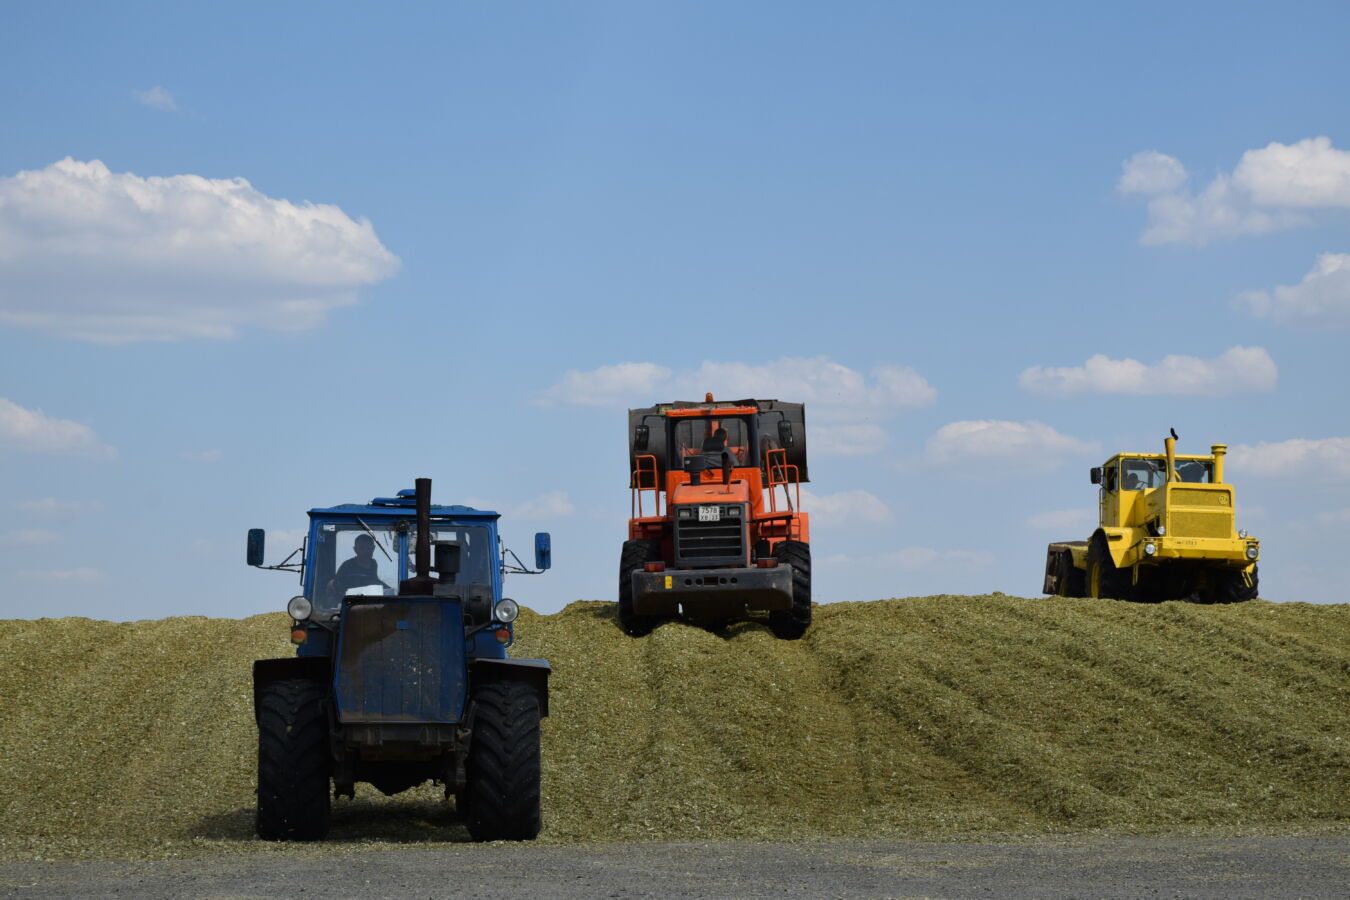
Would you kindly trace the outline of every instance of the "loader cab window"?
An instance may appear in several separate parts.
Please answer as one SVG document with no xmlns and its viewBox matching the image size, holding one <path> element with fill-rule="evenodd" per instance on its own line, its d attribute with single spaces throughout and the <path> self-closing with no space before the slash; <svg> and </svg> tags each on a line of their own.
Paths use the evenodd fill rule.
<svg viewBox="0 0 1350 900">
<path fill-rule="evenodd" d="M 1125 490 L 1143 490 L 1158 487 L 1166 482 L 1166 459 L 1127 459 L 1122 462 L 1122 479 L 1121 488 Z"/>
<path fill-rule="evenodd" d="M 671 467 L 677 469 L 685 469 L 687 459 L 703 454 L 720 454 L 723 447 L 730 453 L 736 466 L 752 465 L 754 450 L 752 444 L 754 432 L 750 420 L 745 417 L 708 417 L 671 419 Z"/>
<path fill-rule="evenodd" d="M 1195 460 L 1178 460 L 1176 464 L 1177 473 L 1181 482 L 1198 483 L 1212 483 L 1212 463 Z"/>
</svg>

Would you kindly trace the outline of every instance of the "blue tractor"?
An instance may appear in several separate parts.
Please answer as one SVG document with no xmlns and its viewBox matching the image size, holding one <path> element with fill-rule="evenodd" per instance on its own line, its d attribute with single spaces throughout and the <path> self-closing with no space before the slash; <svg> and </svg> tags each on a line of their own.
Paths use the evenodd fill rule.
<svg viewBox="0 0 1350 900">
<path fill-rule="evenodd" d="M 509 572 L 536 574 L 550 567 L 550 535 L 535 535 L 535 570 L 528 569 L 499 542 L 496 513 L 460 506 L 432 506 L 429 479 L 416 479 L 416 489 L 365 503 L 312 509 L 306 543 L 278 565 L 264 566 L 264 531 L 249 530 L 247 557 L 250 566 L 299 572 L 303 592 L 289 601 L 295 657 L 257 660 L 253 668 L 254 706 L 259 735 L 256 829 L 261 839 L 318 841 L 327 835 L 332 797 L 353 797 L 356 782 L 367 782 L 389 796 L 428 781 L 443 784 L 475 841 L 535 839 L 540 829 L 540 719 L 548 714 L 548 662 L 507 657 L 519 605 L 502 595 L 502 577 Z"/>
</svg>

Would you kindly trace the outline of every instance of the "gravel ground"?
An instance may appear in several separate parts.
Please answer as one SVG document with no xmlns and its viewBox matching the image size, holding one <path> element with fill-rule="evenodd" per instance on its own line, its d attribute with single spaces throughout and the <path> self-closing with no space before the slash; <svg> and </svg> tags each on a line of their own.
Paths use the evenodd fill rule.
<svg viewBox="0 0 1350 900">
<path fill-rule="evenodd" d="M 1350 880 L 1350 836 L 1220 838 L 1095 836 L 1006 843 L 919 842 L 723 843 L 598 844 L 567 846 L 508 844 L 379 849 L 355 848 L 346 853 L 298 847 L 286 855 L 235 855 L 182 860 L 13 863 L 0 866 L 0 895 L 18 897 L 236 898 L 315 896 L 375 898 L 468 897 L 497 898 L 685 897 L 992 898 L 1345 898 Z"/>
</svg>

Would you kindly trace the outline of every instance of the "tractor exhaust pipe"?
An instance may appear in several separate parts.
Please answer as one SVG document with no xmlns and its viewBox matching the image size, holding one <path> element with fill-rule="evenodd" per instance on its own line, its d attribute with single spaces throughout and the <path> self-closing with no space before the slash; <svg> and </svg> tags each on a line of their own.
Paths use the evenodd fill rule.
<svg viewBox="0 0 1350 900">
<path fill-rule="evenodd" d="M 431 568 L 430 533 L 430 512 L 431 478 L 416 478 L 415 483 L 415 493 L 417 538 L 415 552 L 416 578 L 420 580 L 429 579 Z"/>
<path fill-rule="evenodd" d="M 1213 467 L 1212 482 L 1218 484 L 1224 483 L 1224 464 L 1227 448 L 1225 444 L 1215 444 L 1211 446 L 1211 452 L 1214 458 Z"/>
<path fill-rule="evenodd" d="M 1175 448 L 1177 437 L 1176 433 L 1174 429 L 1170 429 L 1170 436 L 1166 438 L 1164 442 L 1167 468 L 1166 475 L 1166 481 L 1169 482 L 1179 480 L 1176 472 L 1175 463 Z"/>
<path fill-rule="evenodd" d="M 416 478 L 415 485 L 416 527 L 417 531 L 415 550 L 415 575 L 400 582 L 398 594 L 405 596 L 424 596 L 432 593 L 434 582 L 430 575 L 432 563 L 430 533 L 430 508 L 431 478 Z"/>
</svg>

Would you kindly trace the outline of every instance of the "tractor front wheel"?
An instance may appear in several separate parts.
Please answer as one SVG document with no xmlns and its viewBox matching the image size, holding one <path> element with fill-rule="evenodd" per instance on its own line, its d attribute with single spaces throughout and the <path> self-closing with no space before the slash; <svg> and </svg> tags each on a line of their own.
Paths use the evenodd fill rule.
<svg viewBox="0 0 1350 900">
<path fill-rule="evenodd" d="M 1258 592 L 1258 573 L 1256 565 L 1252 565 L 1250 571 L 1229 569 L 1210 573 L 1208 590 L 1202 591 L 1201 596 L 1212 603 L 1226 604 L 1244 602 L 1256 599 Z"/>
<path fill-rule="evenodd" d="M 1087 556 L 1086 593 L 1089 598 L 1101 598 L 1130 599 L 1129 594 L 1130 571 L 1118 569 L 1113 560 L 1105 539 L 1099 534 L 1090 543 Z"/>
<path fill-rule="evenodd" d="M 793 640 L 801 638 L 809 627 L 812 619 L 811 596 L 811 558 L 809 544 L 799 541 L 783 540 L 775 548 L 775 557 L 780 565 L 789 565 L 793 572 L 793 592 L 791 608 L 784 610 L 778 610 L 769 612 L 769 627 L 778 639 Z"/>
<path fill-rule="evenodd" d="M 619 622 L 623 631 L 634 638 L 649 634 L 661 620 L 657 617 L 634 613 L 632 577 L 633 572 L 642 569 L 646 563 L 661 560 L 659 542 L 647 540 L 628 540 L 623 545 L 619 572 L 618 603 Z"/>
<path fill-rule="evenodd" d="M 466 766 L 466 785 L 461 795 L 463 807 L 461 812 L 474 841 L 533 840 L 541 829 L 540 782 L 541 777 L 540 732 L 541 711 L 538 695 L 532 685 L 522 681 L 503 680 L 484 683 L 474 690 L 472 735 Z"/>
<path fill-rule="evenodd" d="M 261 839 L 280 841 L 309 841 L 322 839 L 328 832 L 331 799 L 329 790 L 330 766 L 327 716 L 324 707 L 325 690 L 320 683 L 306 679 L 289 679 L 264 684 L 259 691 L 258 706 L 259 748 L 256 832 Z"/>
</svg>

